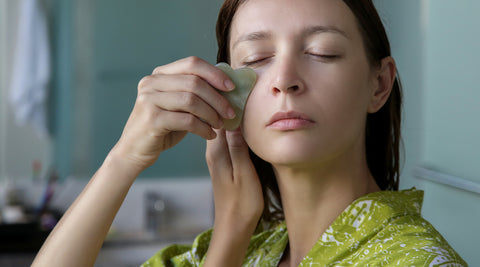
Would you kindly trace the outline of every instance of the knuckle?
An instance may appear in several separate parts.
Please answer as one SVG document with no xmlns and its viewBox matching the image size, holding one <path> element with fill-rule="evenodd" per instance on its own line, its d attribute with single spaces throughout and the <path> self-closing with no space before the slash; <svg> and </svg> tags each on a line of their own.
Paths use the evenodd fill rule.
<svg viewBox="0 0 480 267">
<path fill-rule="evenodd" d="M 144 106 L 148 103 L 148 98 L 147 94 L 143 93 L 139 93 L 137 97 L 136 101 L 139 105 Z"/>
<path fill-rule="evenodd" d="M 188 106 L 192 106 L 196 104 L 198 102 L 198 98 L 192 93 L 191 93 L 185 92 L 187 93 L 183 93 L 182 97 L 182 101 L 184 105 Z"/>
<path fill-rule="evenodd" d="M 186 61 L 188 66 L 192 68 L 196 67 L 202 60 L 199 57 L 195 56 L 191 56 L 186 59 Z"/>
<path fill-rule="evenodd" d="M 144 89 L 151 83 L 152 77 L 153 76 L 149 75 L 144 77 L 139 81 L 137 88 L 138 86 L 138 91 L 140 91 Z"/>
<path fill-rule="evenodd" d="M 163 66 L 159 66 L 155 67 L 152 73 L 153 74 L 158 74 L 162 73 L 163 69 Z"/>
<path fill-rule="evenodd" d="M 220 172 L 219 168 L 224 168 L 226 167 L 220 155 L 216 149 L 212 148 L 211 149 L 207 149 L 205 153 L 205 159 L 211 173 L 213 175 L 214 171 L 215 172 L 218 174 L 219 170 Z"/>
<path fill-rule="evenodd" d="M 207 165 L 211 167 L 215 166 L 216 159 L 214 155 L 214 153 L 213 153 L 209 150 L 207 150 L 205 154 L 205 157 Z"/>
<path fill-rule="evenodd" d="M 194 75 L 190 75 L 187 82 L 187 85 L 190 90 L 194 90 L 200 87 L 202 83 L 202 81 L 200 77 Z"/>
<path fill-rule="evenodd" d="M 196 119 L 194 115 L 190 114 L 186 114 L 185 118 L 183 119 L 184 125 L 185 125 L 187 129 L 193 129 L 196 124 Z"/>
</svg>

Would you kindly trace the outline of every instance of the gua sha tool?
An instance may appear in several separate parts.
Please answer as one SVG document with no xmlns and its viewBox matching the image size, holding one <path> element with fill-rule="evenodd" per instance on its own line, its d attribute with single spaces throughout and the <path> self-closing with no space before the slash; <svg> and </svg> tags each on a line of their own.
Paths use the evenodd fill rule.
<svg viewBox="0 0 480 267">
<path fill-rule="evenodd" d="M 225 97 L 231 104 L 236 114 L 236 117 L 232 119 L 223 119 L 225 129 L 231 131 L 236 130 L 239 126 L 241 122 L 246 102 L 250 93 L 251 92 L 256 81 L 256 73 L 252 69 L 248 68 L 242 68 L 234 70 L 226 63 L 221 62 L 215 65 L 224 72 L 232 81 L 235 85 L 235 89 L 231 91 L 227 92 L 219 90 L 219 93 Z"/>
</svg>

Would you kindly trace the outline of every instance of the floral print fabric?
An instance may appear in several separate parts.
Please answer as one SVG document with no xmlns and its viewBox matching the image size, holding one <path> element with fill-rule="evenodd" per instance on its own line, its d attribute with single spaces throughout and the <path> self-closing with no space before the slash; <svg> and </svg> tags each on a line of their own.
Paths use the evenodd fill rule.
<svg viewBox="0 0 480 267">
<path fill-rule="evenodd" d="M 356 200 L 344 210 L 341 214 L 324 233 L 299 265 L 303 267 L 321 266 L 468 266 L 458 254 L 452 249 L 444 238 L 435 230 L 433 226 L 421 217 L 420 213 L 423 200 L 423 191 L 413 189 L 396 192 L 383 191 L 370 194 Z M 243 266 L 254 266 L 269 267 L 278 266 L 288 242 L 288 233 L 285 222 L 281 222 L 267 230 L 259 229 L 252 237 L 246 255 Z M 161 250 L 141 266 L 143 267 L 157 267 L 176 266 L 180 267 L 195 266 L 201 266 L 204 262 L 212 230 L 208 230 L 197 237 L 192 246 L 178 245 L 169 246 Z"/>
</svg>

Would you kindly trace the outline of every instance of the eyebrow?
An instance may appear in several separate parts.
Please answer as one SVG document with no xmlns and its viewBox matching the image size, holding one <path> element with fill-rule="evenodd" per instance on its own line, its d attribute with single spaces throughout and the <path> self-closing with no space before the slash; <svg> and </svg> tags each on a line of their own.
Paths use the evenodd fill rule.
<svg viewBox="0 0 480 267">
<path fill-rule="evenodd" d="M 302 37 L 304 37 L 305 38 L 315 34 L 324 33 L 334 33 L 339 34 L 348 39 L 350 39 L 349 35 L 344 31 L 335 26 L 310 26 L 312 27 L 308 27 L 302 31 Z"/>
<path fill-rule="evenodd" d="M 232 48 L 236 47 L 239 43 L 247 41 L 256 41 L 265 40 L 271 38 L 272 35 L 271 32 L 263 31 L 256 31 L 258 32 L 254 32 L 240 36 L 237 40 L 233 43 Z"/>
<path fill-rule="evenodd" d="M 349 35 L 344 31 L 334 26 L 325 26 L 315 25 L 317 26 L 312 26 L 305 28 L 301 33 L 302 38 L 306 38 L 312 35 L 323 33 L 334 33 L 339 34 L 348 39 L 350 39 Z M 269 31 L 257 31 L 255 32 L 249 33 L 241 36 L 233 43 L 232 48 L 236 47 L 239 43 L 247 41 L 259 41 L 268 39 L 272 37 L 272 33 Z"/>
</svg>

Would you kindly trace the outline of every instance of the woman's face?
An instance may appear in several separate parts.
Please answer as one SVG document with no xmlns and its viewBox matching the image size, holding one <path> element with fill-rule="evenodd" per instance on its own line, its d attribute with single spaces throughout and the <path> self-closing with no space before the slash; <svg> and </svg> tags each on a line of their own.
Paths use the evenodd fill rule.
<svg viewBox="0 0 480 267">
<path fill-rule="evenodd" d="M 253 151 L 263 159 L 275 165 L 296 166 L 305 166 L 327 162 L 350 155 L 354 151 L 364 148 L 364 132 L 366 119 L 373 93 L 374 78 L 373 71 L 368 62 L 362 38 L 354 15 L 345 3 L 339 0 L 249 0 L 239 8 L 233 19 L 229 44 L 231 64 L 234 68 L 247 66 L 253 68 L 258 76 L 257 82 L 250 96 L 246 106 L 242 128 L 245 139 Z"/>
</svg>

